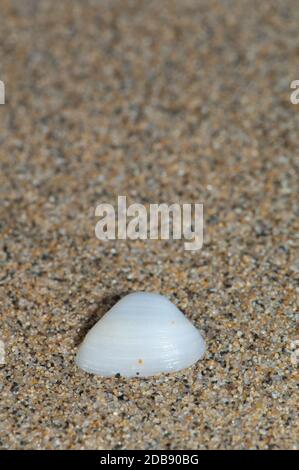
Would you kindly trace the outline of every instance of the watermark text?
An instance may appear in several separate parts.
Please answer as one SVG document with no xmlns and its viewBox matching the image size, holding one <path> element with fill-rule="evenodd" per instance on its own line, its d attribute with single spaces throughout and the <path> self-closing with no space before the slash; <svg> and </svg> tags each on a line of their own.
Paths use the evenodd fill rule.
<svg viewBox="0 0 299 470">
<path fill-rule="evenodd" d="M 113 240 L 117 239 L 144 240 L 148 239 L 155 240 L 167 240 L 172 239 L 174 240 L 185 239 L 184 246 L 185 250 L 198 250 L 202 248 L 203 242 L 203 204 L 181 204 L 176 203 L 169 205 L 164 203 L 160 204 L 149 204 L 149 210 L 143 204 L 135 203 L 127 206 L 127 200 L 126 196 L 118 196 L 117 207 L 117 212 L 112 204 L 99 204 L 95 210 L 95 216 L 100 218 L 95 227 L 95 235 L 100 240 Z"/>
<path fill-rule="evenodd" d="M 5 87 L 4 82 L 0 80 L 0 105 L 6 104 L 5 103 Z"/>
</svg>

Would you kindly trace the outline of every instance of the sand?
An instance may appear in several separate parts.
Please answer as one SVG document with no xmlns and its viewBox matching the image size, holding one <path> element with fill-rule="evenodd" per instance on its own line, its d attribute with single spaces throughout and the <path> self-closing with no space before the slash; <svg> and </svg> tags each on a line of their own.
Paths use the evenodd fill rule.
<svg viewBox="0 0 299 470">
<path fill-rule="evenodd" d="M 0 374 L 0 446 L 5 449 L 298 449 L 298 291 L 299 269 L 298 238 L 298 140 L 299 106 L 290 103 L 290 82 L 299 78 L 299 13 L 297 1 L 107 1 L 1 1 L 0 25 L 0 79 L 6 84 L 6 104 L 0 106 L 1 211 L 0 266 L 1 355 Z M 77 348 L 88 329 L 124 294 L 135 291 L 156 291 L 169 297 L 202 332 L 208 345 L 206 357 L 188 370 L 147 379 L 101 378 L 80 371 L 73 363 Z M 127 195 L 129 203 L 204 203 L 205 235 L 201 251 L 185 251 L 183 240 L 132 240 L 98 241 L 94 234 L 96 205 L 103 202 L 116 204 L 118 195 Z"/>
</svg>

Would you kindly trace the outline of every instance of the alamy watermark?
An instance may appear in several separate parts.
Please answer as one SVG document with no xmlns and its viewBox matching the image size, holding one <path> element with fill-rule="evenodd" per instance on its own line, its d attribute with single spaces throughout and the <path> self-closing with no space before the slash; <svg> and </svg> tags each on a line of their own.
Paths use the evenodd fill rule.
<svg viewBox="0 0 299 470">
<path fill-rule="evenodd" d="M 5 104 L 5 87 L 4 82 L 0 80 L 0 105 L 3 104 Z"/>
<path fill-rule="evenodd" d="M 4 343 L 0 338 L 0 366 L 4 365 L 5 363 L 5 347 Z"/>
<path fill-rule="evenodd" d="M 127 207 L 127 200 L 126 196 L 118 196 L 117 207 L 117 212 L 113 205 L 104 203 L 97 206 L 95 210 L 95 215 L 101 219 L 96 223 L 95 230 L 96 237 L 100 240 L 113 240 L 117 239 L 144 240 L 148 239 L 155 240 L 161 239 L 166 240 L 172 239 L 174 240 L 185 239 L 184 246 L 185 250 L 198 250 L 202 248 L 203 242 L 203 204 L 181 204 L 176 203 L 169 205 L 164 203 L 160 204 L 149 204 L 149 210 L 144 205 L 137 203 L 132 204 Z"/>
<path fill-rule="evenodd" d="M 290 89 L 291 88 L 295 90 L 291 93 L 290 98 L 291 103 L 295 105 L 299 103 L 299 80 L 293 80 L 290 85 Z"/>
<path fill-rule="evenodd" d="M 291 347 L 291 362 L 293 365 L 297 365 L 299 362 L 299 339 L 295 339 L 293 340 L 292 340 L 290 345 Z"/>
</svg>

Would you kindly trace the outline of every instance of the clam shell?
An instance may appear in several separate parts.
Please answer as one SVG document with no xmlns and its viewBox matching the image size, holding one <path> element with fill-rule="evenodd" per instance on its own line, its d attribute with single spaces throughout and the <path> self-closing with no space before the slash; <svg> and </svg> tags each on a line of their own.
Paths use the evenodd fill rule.
<svg viewBox="0 0 299 470">
<path fill-rule="evenodd" d="M 127 295 L 110 309 L 93 327 L 86 336 L 77 353 L 76 364 L 85 371 L 102 376 L 113 376 L 117 374 L 127 377 L 139 376 L 144 377 L 164 372 L 178 371 L 192 365 L 204 355 L 205 349 L 205 343 L 199 332 L 177 307 L 162 295 L 142 292 Z"/>
</svg>

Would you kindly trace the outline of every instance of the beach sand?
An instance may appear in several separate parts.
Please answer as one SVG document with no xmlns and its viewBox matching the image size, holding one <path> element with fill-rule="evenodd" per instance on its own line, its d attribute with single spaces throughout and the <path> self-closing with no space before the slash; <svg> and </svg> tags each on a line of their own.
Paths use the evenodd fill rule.
<svg viewBox="0 0 299 470">
<path fill-rule="evenodd" d="M 0 78 L 6 85 L 6 104 L 0 106 L 1 211 L 0 264 L 0 337 L 6 352 L 0 368 L 0 447 L 6 449 L 293 449 L 298 447 L 298 291 L 299 269 L 298 240 L 298 140 L 299 106 L 290 103 L 290 82 L 299 78 L 299 13 L 297 1 L 114 1 L 1 1 L 0 25 Z M 86 332 L 120 297 L 133 291 L 158 291 L 175 303 L 203 334 L 207 343 L 206 357 L 188 370 L 146 379 L 102 378 L 80 371 L 74 364 L 75 353 Z M 129 240 L 99 241 L 94 234 L 96 205 L 105 202 L 117 205 L 117 195 L 126 195 L 129 203 L 204 203 L 204 247 L 197 251 L 184 251 L 184 240 Z"/>
</svg>

